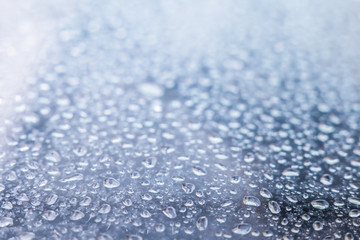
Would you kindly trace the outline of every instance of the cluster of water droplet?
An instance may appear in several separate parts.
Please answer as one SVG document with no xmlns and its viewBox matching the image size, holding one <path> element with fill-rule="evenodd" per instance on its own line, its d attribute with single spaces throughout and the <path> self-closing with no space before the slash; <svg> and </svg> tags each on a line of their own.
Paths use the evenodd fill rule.
<svg viewBox="0 0 360 240">
<path fill-rule="evenodd" d="M 9 119 L 2 119 L 0 131 L 4 137 L 0 153 L 1 164 L 0 203 L 0 239 L 203 239 L 355 239 L 359 238 L 360 214 L 359 174 L 360 160 L 360 99 L 356 93 L 358 86 L 347 69 L 328 67 L 328 52 L 309 53 L 305 43 L 288 42 L 276 33 L 273 39 L 263 40 L 262 35 L 242 35 L 246 42 L 229 40 L 230 47 L 222 48 L 219 55 L 195 53 L 185 57 L 176 52 L 167 53 L 172 38 L 158 39 L 147 31 L 145 26 L 123 12 L 118 5 L 90 5 L 84 9 L 74 9 L 75 14 L 60 26 L 57 47 L 49 59 L 29 81 L 28 92 L 15 96 L 14 116 Z M 284 23 L 277 16 L 260 28 L 266 32 L 266 25 L 279 29 Z M 154 18 L 159 10 L 155 7 L 149 15 Z M 97 18 L 92 16 L 97 10 L 101 13 Z M 260 13 L 268 11 L 264 6 Z M 334 17 L 326 14 L 326 20 Z M 285 14 L 274 10 L 274 14 Z M 304 48 L 293 47 L 298 44 Z"/>
</svg>

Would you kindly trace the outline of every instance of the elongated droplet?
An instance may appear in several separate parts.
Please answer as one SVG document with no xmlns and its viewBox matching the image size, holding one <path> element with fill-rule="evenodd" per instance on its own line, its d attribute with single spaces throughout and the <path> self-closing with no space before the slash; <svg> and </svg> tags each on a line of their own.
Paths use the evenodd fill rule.
<svg viewBox="0 0 360 240">
<path fill-rule="evenodd" d="M 13 219 L 9 217 L 0 217 L 0 227 L 5 227 L 14 225 L 13 224 Z"/>
<path fill-rule="evenodd" d="M 314 208 L 322 210 L 325 209 L 329 207 L 329 203 L 325 200 L 321 199 L 316 199 L 318 200 L 313 200 L 311 203 L 311 204 Z"/>
<path fill-rule="evenodd" d="M 284 176 L 289 177 L 296 177 L 300 175 L 299 170 L 290 168 L 286 169 L 282 172 L 283 177 Z"/>
<path fill-rule="evenodd" d="M 244 224 L 239 224 L 233 227 L 232 230 L 235 234 L 244 235 L 249 234 L 252 228 L 252 226 L 251 225 L 247 223 L 242 223 Z"/>
<path fill-rule="evenodd" d="M 359 198 L 349 197 L 348 199 L 349 203 L 351 203 L 355 205 L 360 205 L 360 199 Z"/>
<path fill-rule="evenodd" d="M 252 196 L 246 196 L 243 198 L 243 202 L 245 205 L 259 207 L 261 204 L 260 200 L 256 197 Z"/>
<path fill-rule="evenodd" d="M 75 210 L 71 213 L 70 218 L 71 220 L 76 221 L 82 219 L 85 215 L 84 213 L 78 210 Z"/>
<path fill-rule="evenodd" d="M 202 168 L 198 166 L 194 166 L 192 169 L 194 174 L 198 176 L 203 176 L 207 174 L 206 170 L 205 170 Z"/>
<path fill-rule="evenodd" d="M 107 177 L 109 178 L 104 179 L 103 184 L 106 188 L 115 188 L 120 186 L 120 182 L 115 179 L 111 177 Z"/>
<path fill-rule="evenodd" d="M 196 225 L 199 230 L 199 231 L 203 231 L 207 228 L 208 224 L 208 220 L 206 216 L 204 216 L 200 217 L 196 222 Z"/>
</svg>

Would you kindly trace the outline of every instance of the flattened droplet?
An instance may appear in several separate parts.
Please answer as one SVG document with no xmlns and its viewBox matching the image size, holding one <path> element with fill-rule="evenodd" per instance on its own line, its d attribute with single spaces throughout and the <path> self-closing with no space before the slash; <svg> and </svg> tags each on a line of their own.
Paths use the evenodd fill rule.
<svg viewBox="0 0 360 240">
<path fill-rule="evenodd" d="M 311 203 L 312 206 L 317 209 L 323 210 L 329 207 L 329 203 L 325 200 L 321 199 L 316 199 L 318 200 L 313 200 Z"/>
<path fill-rule="evenodd" d="M 232 228 L 232 232 L 234 232 L 236 234 L 242 235 L 246 235 L 251 232 L 252 226 L 250 224 L 246 223 L 242 223 L 237 225 Z"/>
<path fill-rule="evenodd" d="M 84 213 L 78 210 L 74 210 L 74 212 L 73 210 L 70 216 L 70 220 L 77 221 L 77 220 L 81 220 L 85 215 Z"/>
<path fill-rule="evenodd" d="M 290 177 L 296 177 L 300 175 L 300 174 L 299 170 L 291 168 L 287 168 L 289 169 L 285 169 L 282 173 L 283 176 Z"/>
<path fill-rule="evenodd" d="M 154 168 L 156 164 L 157 160 L 155 157 L 150 157 L 152 158 L 147 158 L 142 161 L 142 164 L 147 168 Z"/>
<path fill-rule="evenodd" d="M 120 186 L 120 182 L 115 179 L 111 177 L 107 177 L 109 178 L 105 178 L 103 182 L 103 185 L 107 188 L 115 188 Z"/>
<path fill-rule="evenodd" d="M 356 205 L 360 205 L 360 199 L 358 198 L 353 197 L 349 197 L 348 199 L 349 203 Z"/>
<path fill-rule="evenodd" d="M 77 174 L 74 174 L 70 176 L 68 176 L 60 180 L 61 182 L 65 183 L 70 182 L 83 180 L 83 174 L 79 173 L 75 173 Z"/>
<path fill-rule="evenodd" d="M 332 184 L 333 182 L 333 178 L 332 176 L 328 174 L 324 174 L 320 179 L 320 182 L 325 185 L 327 185 L 327 186 Z"/>
<path fill-rule="evenodd" d="M 60 162 L 61 160 L 61 156 L 58 152 L 54 150 L 51 150 L 47 152 L 45 156 L 45 159 L 49 161 L 56 162 Z"/>
<path fill-rule="evenodd" d="M 194 166 L 192 169 L 194 174 L 198 176 L 205 176 L 207 174 L 206 170 L 205 170 L 199 166 Z"/>
<path fill-rule="evenodd" d="M 108 204 L 103 204 L 99 210 L 98 212 L 102 214 L 106 214 L 110 212 L 111 210 L 111 206 Z"/>
<path fill-rule="evenodd" d="M 48 221 L 52 221 L 56 219 L 57 215 L 58 214 L 54 211 L 52 210 L 47 210 L 43 212 L 42 217 L 44 219 Z"/>
<path fill-rule="evenodd" d="M 260 191 L 260 195 L 265 198 L 271 198 L 272 196 L 271 192 L 267 189 L 266 188 L 262 188 Z"/>
<path fill-rule="evenodd" d="M 256 197 L 252 196 L 245 196 L 243 199 L 243 203 L 248 206 L 250 206 L 259 207 L 261 204 L 260 200 Z"/>
<path fill-rule="evenodd" d="M 176 218 L 177 216 L 175 208 L 174 208 L 170 206 L 168 207 L 167 207 L 164 209 L 163 210 L 164 215 L 169 218 L 172 219 Z"/>
<path fill-rule="evenodd" d="M 13 219 L 10 217 L 0 217 L 0 227 L 5 227 L 12 226 L 13 224 Z"/>
<path fill-rule="evenodd" d="M 206 216 L 203 216 L 197 219 L 199 220 L 196 221 L 196 225 L 199 231 L 203 231 L 207 228 L 208 224 L 208 220 Z"/>
<path fill-rule="evenodd" d="M 231 200 L 228 200 L 224 201 L 221 205 L 221 207 L 225 207 L 229 206 L 233 204 L 233 201 Z"/>
<path fill-rule="evenodd" d="M 34 239 L 36 235 L 34 234 L 36 233 L 30 232 L 23 232 L 19 234 L 18 237 L 19 240 L 30 240 Z"/>
<path fill-rule="evenodd" d="M 55 204 L 58 198 L 58 195 L 56 194 L 50 194 L 46 199 L 45 201 L 47 205 L 51 205 Z"/>
<path fill-rule="evenodd" d="M 281 209 L 279 204 L 275 201 L 269 201 L 268 205 L 269 209 L 272 212 L 270 213 L 276 214 L 280 213 Z"/>
<path fill-rule="evenodd" d="M 126 238 L 126 240 L 142 240 L 144 239 L 140 236 L 138 235 L 134 235 L 130 234 L 132 235 L 127 235 Z"/>
<path fill-rule="evenodd" d="M 313 228 L 315 231 L 319 231 L 323 229 L 323 225 L 325 225 L 323 223 L 319 221 L 315 221 L 313 224 Z"/>
<path fill-rule="evenodd" d="M 360 210 L 358 209 L 352 209 L 351 211 L 350 209 L 349 216 L 352 218 L 356 218 L 360 216 Z"/>
<path fill-rule="evenodd" d="M 161 97 L 163 94 L 163 90 L 159 85 L 152 83 L 143 83 L 138 86 L 139 91 L 143 94 L 150 97 Z"/>
</svg>

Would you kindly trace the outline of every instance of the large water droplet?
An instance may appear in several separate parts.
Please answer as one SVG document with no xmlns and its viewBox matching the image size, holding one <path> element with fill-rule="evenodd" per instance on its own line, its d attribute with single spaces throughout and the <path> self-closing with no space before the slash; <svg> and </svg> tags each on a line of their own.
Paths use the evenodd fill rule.
<svg viewBox="0 0 360 240">
<path fill-rule="evenodd" d="M 74 221 L 76 221 L 82 219 L 85 215 L 84 213 L 78 210 L 74 210 L 74 212 L 73 210 L 70 216 L 70 219 Z"/>
<path fill-rule="evenodd" d="M 243 198 L 243 202 L 245 205 L 259 207 L 261 204 L 260 200 L 256 197 L 252 196 L 246 196 Z"/>
<path fill-rule="evenodd" d="M 52 221 L 56 219 L 57 215 L 58 214 L 54 211 L 52 210 L 47 210 L 43 212 L 42 217 L 43 218 L 48 221 Z"/>
<path fill-rule="evenodd" d="M 314 208 L 322 210 L 325 209 L 329 207 L 329 203 L 325 200 L 321 199 L 316 199 L 318 200 L 313 200 L 311 203 L 311 204 Z"/>
<path fill-rule="evenodd" d="M 233 227 L 232 230 L 235 234 L 244 235 L 249 234 L 252 228 L 252 226 L 250 224 L 246 223 L 241 223 L 243 224 L 239 224 Z"/>
<path fill-rule="evenodd" d="M 206 216 L 203 216 L 197 219 L 199 220 L 196 221 L 196 225 L 199 230 L 199 231 L 203 231 L 207 228 L 208 224 L 208 220 Z"/>
<path fill-rule="evenodd" d="M 115 188 L 120 186 L 120 182 L 115 179 L 111 177 L 107 177 L 109 178 L 105 178 L 103 182 L 103 185 L 107 188 Z"/>
<path fill-rule="evenodd" d="M 176 215 L 176 211 L 174 207 L 168 206 L 170 207 L 167 207 L 164 209 L 163 210 L 164 215 L 171 219 L 176 218 L 177 214 Z"/>
<path fill-rule="evenodd" d="M 280 213 L 281 209 L 279 204 L 275 201 L 269 201 L 268 205 L 269 209 L 272 212 L 270 213 L 276 214 Z"/>
</svg>

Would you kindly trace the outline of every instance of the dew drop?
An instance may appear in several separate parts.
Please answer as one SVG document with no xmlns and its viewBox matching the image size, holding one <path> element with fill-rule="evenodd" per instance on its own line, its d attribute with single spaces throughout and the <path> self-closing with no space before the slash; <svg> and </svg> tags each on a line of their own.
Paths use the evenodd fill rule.
<svg viewBox="0 0 360 240">
<path fill-rule="evenodd" d="M 317 209 L 323 210 L 329 207 L 329 203 L 325 200 L 321 199 L 316 199 L 318 200 L 313 200 L 311 203 L 312 206 Z"/>
<path fill-rule="evenodd" d="M 74 212 L 73 210 L 70 216 L 70 220 L 76 221 L 82 219 L 85 215 L 84 213 L 78 210 L 74 210 Z"/>
<path fill-rule="evenodd" d="M 169 218 L 172 219 L 176 218 L 177 216 L 175 208 L 174 208 L 170 206 L 168 207 L 167 207 L 164 209 L 163 210 L 164 215 Z"/>
<path fill-rule="evenodd" d="M 186 194 L 191 194 L 195 189 L 195 185 L 191 183 L 184 183 L 183 185 L 182 183 L 182 188 Z"/>
<path fill-rule="evenodd" d="M 198 219 L 196 222 L 196 227 L 197 227 L 199 231 L 203 231 L 207 228 L 208 224 L 208 220 L 206 216 L 203 216 L 199 218 Z"/>
<path fill-rule="evenodd" d="M 242 223 L 237 225 L 232 228 L 232 232 L 234 232 L 236 234 L 242 235 L 246 235 L 251 232 L 252 226 L 250 224 L 246 223 Z"/>
<path fill-rule="evenodd" d="M 287 168 L 289 169 L 285 169 L 282 173 L 283 176 L 290 177 L 296 177 L 300 175 L 299 170 L 291 168 Z"/>
<path fill-rule="evenodd" d="M 194 174 L 198 176 L 205 176 L 207 174 L 206 170 L 205 170 L 202 168 L 198 166 L 194 166 L 192 169 Z"/>
<path fill-rule="evenodd" d="M 54 211 L 52 210 L 47 210 L 43 212 L 42 217 L 44 219 L 48 221 L 52 221 L 56 219 L 57 215 L 58 214 Z"/>
<path fill-rule="evenodd" d="M 107 188 L 115 188 L 120 186 L 120 182 L 115 179 L 111 177 L 107 177 L 109 178 L 105 178 L 103 182 L 103 185 Z"/>
<path fill-rule="evenodd" d="M 269 209 L 272 212 L 270 213 L 276 214 L 280 213 L 281 209 L 279 204 L 275 201 L 269 201 L 268 205 Z"/>
<path fill-rule="evenodd" d="M 261 204 L 260 200 L 256 197 L 252 196 L 245 196 L 243 199 L 243 203 L 248 206 L 252 206 L 259 207 Z"/>
</svg>

